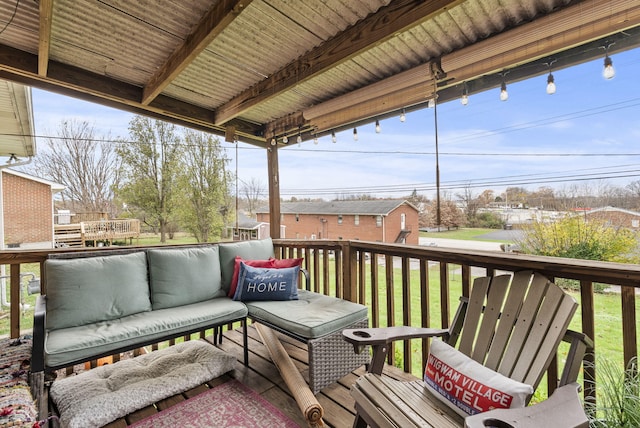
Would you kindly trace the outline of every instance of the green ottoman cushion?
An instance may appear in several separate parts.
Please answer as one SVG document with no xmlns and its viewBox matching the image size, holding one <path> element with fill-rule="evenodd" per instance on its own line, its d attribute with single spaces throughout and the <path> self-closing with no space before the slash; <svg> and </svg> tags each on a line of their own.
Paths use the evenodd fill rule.
<svg viewBox="0 0 640 428">
<path fill-rule="evenodd" d="M 366 306 L 337 298 L 303 290 L 298 290 L 299 300 L 283 301 L 263 301 L 245 302 L 248 309 L 249 317 L 276 326 L 308 340 L 319 338 L 343 329 L 368 316 L 368 310 Z"/>
</svg>

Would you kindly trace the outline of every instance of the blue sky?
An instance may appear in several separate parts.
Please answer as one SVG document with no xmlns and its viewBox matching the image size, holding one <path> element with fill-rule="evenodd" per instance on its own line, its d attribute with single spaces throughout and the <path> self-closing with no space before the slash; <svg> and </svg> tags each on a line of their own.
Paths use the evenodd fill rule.
<svg viewBox="0 0 640 428">
<path fill-rule="evenodd" d="M 467 107 L 457 100 L 438 105 L 438 130 L 440 175 L 442 191 L 453 195 L 470 185 L 476 194 L 487 188 L 499 193 L 509 186 L 522 186 L 532 191 L 544 185 L 565 191 L 571 184 L 583 188 L 600 187 L 604 184 L 623 186 L 640 178 L 640 82 L 640 49 L 611 55 L 617 73 L 613 80 L 605 80 L 602 76 L 603 58 L 567 69 L 553 71 L 557 88 L 555 95 L 546 95 L 546 75 L 511 84 L 506 76 L 509 101 L 500 102 L 498 88 L 471 96 Z M 358 141 L 354 141 L 352 130 L 338 133 L 335 145 L 328 136 L 320 139 L 317 145 L 310 141 L 299 146 L 293 143 L 279 152 L 281 193 L 284 198 L 309 196 L 330 199 L 350 193 L 369 194 L 385 197 L 398 197 L 409 194 L 414 188 L 429 197 L 435 196 L 435 146 L 433 108 L 408 113 L 404 124 L 397 117 L 381 121 L 382 133 L 376 134 L 373 123 L 358 128 Z M 61 121 L 67 119 L 85 120 L 94 125 L 97 135 L 128 138 L 127 126 L 132 114 L 34 89 L 33 96 L 36 135 L 54 135 Z M 240 143 L 238 153 L 238 172 L 240 180 L 258 179 L 267 187 L 267 164 L 264 150 Z M 234 169 L 235 146 L 223 142 Z"/>
</svg>

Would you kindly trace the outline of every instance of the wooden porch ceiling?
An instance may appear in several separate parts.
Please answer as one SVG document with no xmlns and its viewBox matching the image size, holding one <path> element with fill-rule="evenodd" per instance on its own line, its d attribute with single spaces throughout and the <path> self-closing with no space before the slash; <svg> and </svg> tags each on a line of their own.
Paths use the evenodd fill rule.
<svg viewBox="0 0 640 428">
<path fill-rule="evenodd" d="M 168 0 L 38 0 L 0 0 L 0 78 L 171 121 L 263 146 L 274 137 L 301 135 L 304 139 L 396 114 L 402 109 L 422 108 L 433 96 L 435 75 L 440 102 L 459 97 L 465 83 L 470 93 L 500 85 L 500 74 L 507 70 L 510 81 L 546 73 L 550 62 L 555 70 L 602 56 L 607 45 L 610 54 L 640 45 L 640 3 L 634 0 L 353 0 L 188 0 L 178 3 Z"/>
</svg>

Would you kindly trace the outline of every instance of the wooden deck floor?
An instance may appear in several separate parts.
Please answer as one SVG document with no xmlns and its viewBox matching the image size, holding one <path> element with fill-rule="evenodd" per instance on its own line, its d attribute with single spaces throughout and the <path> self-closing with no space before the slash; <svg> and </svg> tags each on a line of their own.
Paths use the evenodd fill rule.
<svg viewBox="0 0 640 428">
<path fill-rule="evenodd" d="M 242 362 L 243 354 L 241 330 L 225 331 L 223 341 L 217 347 L 235 356 L 238 360 L 235 370 L 219 378 L 179 395 L 164 400 L 109 424 L 105 428 L 123 428 L 138 421 L 231 379 L 235 378 L 258 393 L 303 427 L 307 425 L 295 401 L 277 369 L 273 363 L 255 328 L 249 326 L 249 367 L 245 367 Z M 343 428 L 351 427 L 354 419 L 353 400 L 348 391 L 355 380 L 364 373 L 364 366 L 322 390 L 316 397 L 324 410 L 324 422 L 328 427 Z M 279 335 L 281 341 L 303 376 L 308 382 L 308 366 L 306 345 L 283 335 Z M 385 374 L 399 379 L 416 380 L 414 377 L 392 367 L 385 367 Z M 212 343 L 212 337 L 205 339 Z"/>
</svg>

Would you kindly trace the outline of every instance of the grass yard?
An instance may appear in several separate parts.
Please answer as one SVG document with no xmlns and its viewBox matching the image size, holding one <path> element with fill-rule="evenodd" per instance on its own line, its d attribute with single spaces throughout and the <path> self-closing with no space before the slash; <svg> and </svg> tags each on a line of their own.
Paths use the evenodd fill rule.
<svg viewBox="0 0 640 428">
<path fill-rule="evenodd" d="M 512 241 L 508 240 L 494 240 L 479 238 L 481 236 L 496 231 L 496 229 L 476 228 L 461 228 L 455 230 L 436 232 L 420 232 L 420 237 L 431 238 L 456 239 L 461 240 L 475 240 L 479 241 L 502 242 L 507 243 Z"/>
</svg>

